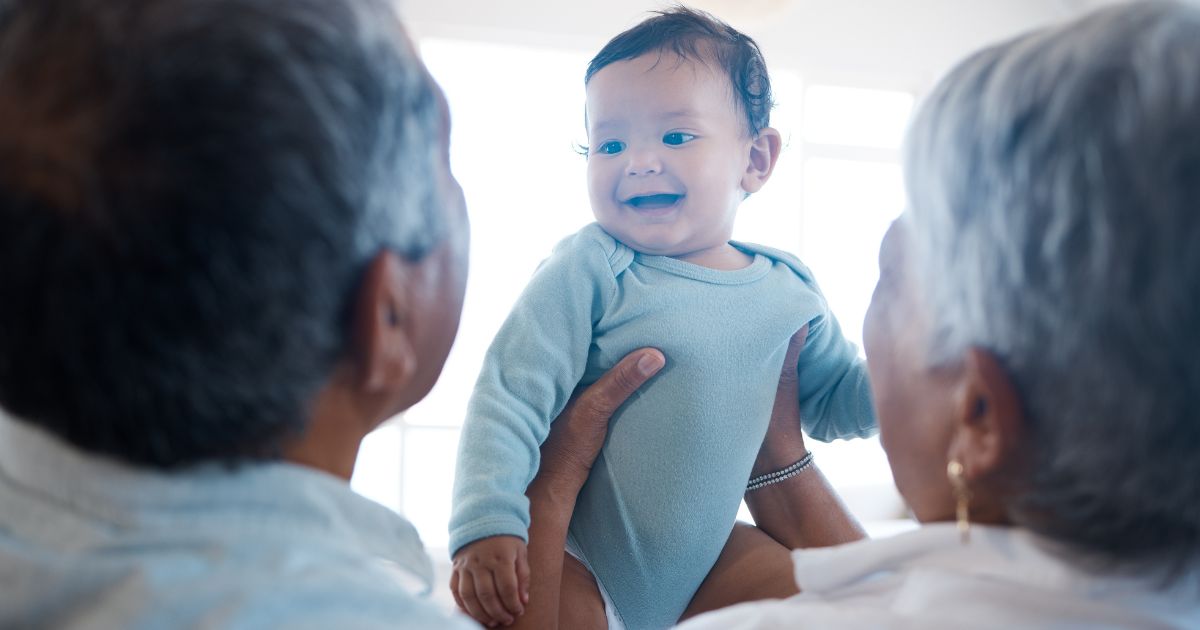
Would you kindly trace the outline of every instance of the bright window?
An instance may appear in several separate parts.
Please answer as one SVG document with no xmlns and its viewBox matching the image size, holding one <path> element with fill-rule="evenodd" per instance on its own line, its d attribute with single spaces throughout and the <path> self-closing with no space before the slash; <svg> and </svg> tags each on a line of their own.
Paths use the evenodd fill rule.
<svg viewBox="0 0 1200 630">
<path fill-rule="evenodd" d="M 592 220 L 586 191 L 585 160 L 573 152 L 573 143 L 584 142 L 582 77 L 588 54 L 538 48 L 428 39 L 419 46 L 431 72 L 446 92 L 453 121 L 451 164 L 466 194 L 472 228 L 471 268 L 461 329 L 442 377 L 428 398 L 366 439 L 352 483 L 355 490 L 401 512 L 415 524 L 429 547 L 445 547 L 457 442 L 466 405 L 487 346 L 539 261 L 549 253 L 556 242 Z M 773 73 L 778 103 L 772 122 L 785 136 L 785 148 L 771 182 L 740 209 L 735 239 L 762 243 L 797 253 L 813 269 L 849 339 L 859 343 L 862 317 L 875 280 L 875 257 L 882 232 L 904 204 L 894 149 L 912 104 L 911 94 L 805 85 L 795 74 L 776 68 Z M 869 521 L 900 515 L 900 507 L 877 439 L 813 446 L 822 468 L 860 517 Z"/>
<path fill-rule="evenodd" d="M 900 147 L 913 103 L 913 95 L 902 92 L 824 85 L 811 85 L 806 92 L 803 135 L 806 142 L 835 145 L 895 149 Z"/>
</svg>

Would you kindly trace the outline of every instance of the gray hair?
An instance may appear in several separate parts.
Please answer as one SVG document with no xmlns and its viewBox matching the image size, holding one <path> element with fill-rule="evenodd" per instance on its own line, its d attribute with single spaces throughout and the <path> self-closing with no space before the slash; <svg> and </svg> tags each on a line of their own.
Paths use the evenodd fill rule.
<svg viewBox="0 0 1200 630">
<path fill-rule="evenodd" d="M 1011 514 L 1018 522 L 1114 567 L 1149 566 L 1180 568 L 1200 558 L 1200 226 L 1200 9 L 1179 3 L 1147 2 L 1109 7 L 1066 25 L 1038 31 L 977 53 L 957 67 L 937 86 L 913 123 L 906 149 L 911 231 L 923 285 L 935 325 L 931 351 L 933 361 L 951 361 L 969 346 L 984 347 L 998 356 L 1016 382 L 1032 425 L 1030 478 Z"/>
<path fill-rule="evenodd" d="M 275 456 L 282 441 L 304 429 L 310 402 L 346 349 L 351 298 L 370 258 L 386 247 L 416 261 L 440 242 L 445 229 L 439 187 L 443 125 L 435 89 L 386 0 L 8 0 L 0 7 L 0 305 L 0 403 L 14 415 L 45 428 L 81 447 L 147 466 L 176 467 L 206 461 Z"/>
</svg>

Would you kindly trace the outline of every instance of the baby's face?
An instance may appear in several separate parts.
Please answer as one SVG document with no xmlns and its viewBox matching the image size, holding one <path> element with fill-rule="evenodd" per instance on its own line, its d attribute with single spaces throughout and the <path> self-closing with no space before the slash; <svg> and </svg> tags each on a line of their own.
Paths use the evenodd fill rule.
<svg viewBox="0 0 1200 630">
<path fill-rule="evenodd" d="M 588 184 L 593 214 L 606 231 L 635 250 L 648 254 L 683 257 L 726 244 L 731 237 L 736 209 L 744 197 L 743 180 L 748 171 L 752 141 L 735 103 L 728 78 L 720 71 L 664 51 L 610 64 L 594 74 L 588 83 L 586 101 L 589 143 Z"/>
</svg>

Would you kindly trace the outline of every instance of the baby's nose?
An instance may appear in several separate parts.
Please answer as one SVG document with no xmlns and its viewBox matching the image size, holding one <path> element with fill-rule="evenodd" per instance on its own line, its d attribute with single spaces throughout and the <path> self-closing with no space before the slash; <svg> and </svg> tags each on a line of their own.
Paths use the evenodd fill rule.
<svg viewBox="0 0 1200 630">
<path fill-rule="evenodd" d="M 654 174 L 658 174 L 662 172 L 662 164 L 656 151 L 645 149 L 632 149 L 627 152 L 628 157 L 627 172 L 627 176 L 641 176 Z"/>
</svg>

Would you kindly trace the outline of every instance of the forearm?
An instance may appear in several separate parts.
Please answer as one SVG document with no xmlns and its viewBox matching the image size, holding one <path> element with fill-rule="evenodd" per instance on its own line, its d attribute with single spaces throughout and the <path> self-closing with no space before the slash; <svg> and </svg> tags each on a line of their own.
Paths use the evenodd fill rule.
<svg viewBox="0 0 1200 630">
<path fill-rule="evenodd" d="M 757 526 L 777 541 L 790 549 L 835 545 L 865 538 L 862 528 L 846 508 L 814 463 L 796 475 L 746 493 L 745 499 Z M 808 454 L 800 419 L 800 376 L 797 369 L 799 355 L 803 349 L 808 349 L 809 326 L 805 325 L 792 336 L 784 360 L 768 430 L 751 473 L 752 478 L 781 470 L 799 461 Z M 821 332 L 818 328 L 816 336 L 820 347 Z"/>
<path fill-rule="evenodd" d="M 746 493 L 745 499 L 757 526 L 777 541 L 791 549 L 830 546 L 866 538 L 865 532 L 840 499 L 816 465 L 811 465 L 798 475 Z"/>
<path fill-rule="evenodd" d="M 569 525 L 579 488 L 538 476 L 530 485 L 526 493 L 530 500 L 530 512 L 531 522 L 529 530 L 528 557 L 530 572 L 529 599 L 524 612 L 510 628 L 521 629 L 550 629 L 558 627 L 561 586 L 565 544 Z"/>
<path fill-rule="evenodd" d="M 828 546 L 859 540 L 866 537 L 860 525 L 843 503 L 814 462 L 797 475 L 746 493 L 745 499 L 757 526 L 777 541 L 791 549 Z M 758 476 L 782 469 L 804 457 L 808 451 L 797 422 L 776 423 L 770 438 L 764 443 L 751 475 Z"/>
</svg>

